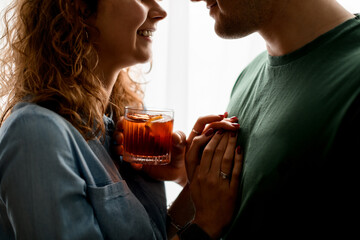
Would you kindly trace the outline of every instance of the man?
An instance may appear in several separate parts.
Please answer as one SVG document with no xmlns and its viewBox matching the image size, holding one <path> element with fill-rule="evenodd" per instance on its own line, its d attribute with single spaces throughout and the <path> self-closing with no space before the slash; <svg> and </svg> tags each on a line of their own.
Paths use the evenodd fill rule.
<svg viewBox="0 0 360 240">
<path fill-rule="evenodd" d="M 360 145 L 360 17 L 348 12 L 334 0 L 205 0 L 211 16 L 215 19 L 215 31 L 221 38 L 242 38 L 257 31 L 266 42 L 267 52 L 262 53 L 249 64 L 240 75 L 233 89 L 228 107 L 229 115 L 238 117 L 241 127 L 239 140 L 244 150 L 244 164 L 239 195 L 239 204 L 232 223 L 224 234 L 224 239 L 259 239 L 264 237 L 278 239 L 286 239 L 303 238 L 310 239 L 340 236 L 344 239 L 353 234 L 358 234 L 358 205 L 355 201 L 360 182 L 358 149 Z"/>
</svg>

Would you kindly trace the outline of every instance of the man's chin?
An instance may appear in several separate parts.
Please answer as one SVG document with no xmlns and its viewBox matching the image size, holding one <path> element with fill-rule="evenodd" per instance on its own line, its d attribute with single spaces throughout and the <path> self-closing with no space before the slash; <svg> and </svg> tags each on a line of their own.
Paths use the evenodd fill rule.
<svg viewBox="0 0 360 240">
<path fill-rule="evenodd" d="M 218 27 L 215 25 L 214 29 L 216 34 L 220 37 L 224 39 L 233 39 L 237 38 L 236 36 L 227 29 L 226 28 Z"/>
<path fill-rule="evenodd" d="M 237 29 L 232 28 L 234 27 L 229 27 L 225 26 L 215 23 L 214 29 L 216 34 L 220 37 L 224 39 L 236 39 L 245 37 L 253 33 L 254 32 Z"/>
</svg>

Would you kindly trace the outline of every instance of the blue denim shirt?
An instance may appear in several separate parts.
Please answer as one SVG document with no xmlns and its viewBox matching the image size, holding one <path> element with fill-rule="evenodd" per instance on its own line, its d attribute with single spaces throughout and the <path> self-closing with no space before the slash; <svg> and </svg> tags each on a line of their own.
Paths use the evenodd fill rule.
<svg viewBox="0 0 360 240">
<path fill-rule="evenodd" d="M 166 200 L 163 182 L 153 180 L 132 169 L 125 163 L 120 163 L 120 173 L 117 169 L 109 152 L 109 136 L 111 132 L 109 127 L 114 125 L 111 119 L 104 117 L 107 128 L 107 137 L 104 145 L 98 140 L 86 141 L 76 129 L 66 120 L 57 114 L 47 109 L 31 103 L 19 103 L 0 129 L 0 240 L 11 239 L 72 239 L 166 239 L 165 221 L 166 213 Z"/>
</svg>

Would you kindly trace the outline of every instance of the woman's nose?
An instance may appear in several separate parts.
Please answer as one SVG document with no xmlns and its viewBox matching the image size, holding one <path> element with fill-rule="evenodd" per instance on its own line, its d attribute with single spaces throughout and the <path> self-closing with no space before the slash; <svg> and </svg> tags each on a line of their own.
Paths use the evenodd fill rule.
<svg viewBox="0 0 360 240">
<path fill-rule="evenodd" d="M 150 10 L 149 15 L 150 18 L 155 20 L 158 21 L 163 20 L 167 15 L 167 13 L 156 1 L 154 5 Z"/>
</svg>

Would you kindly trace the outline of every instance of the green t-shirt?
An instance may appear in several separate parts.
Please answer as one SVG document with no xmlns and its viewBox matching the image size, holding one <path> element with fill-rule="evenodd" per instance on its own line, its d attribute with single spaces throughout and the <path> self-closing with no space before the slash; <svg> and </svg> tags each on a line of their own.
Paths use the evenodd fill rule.
<svg viewBox="0 0 360 240">
<path fill-rule="evenodd" d="M 270 56 L 265 52 L 259 55 L 240 75 L 233 89 L 228 107 L 229 116 L 238 116 L 241 127 L 239 141 L 244 150 L 244 163 L 239 196 L 239 207 L 235 215 L 235 219 L 228 232 L 227 239 L 258 239 L 257 237 L 293 238 L 310 236 L 309 233 L 321 236 L 331 236 L 350 227 L 348 218 L 353 207 L 350 199 L 355 190 L 359 188 L 359 164 L 360 156 L 350 156 L 335 144 L 339 129 L 348 111 L 360 93 L 360 19 L 356 17 L 336 27 L 295 52 L 279 57 Z M 345 137 L 350 142 L 356 139 Z M 360 136 L 358 129 L 354 136 Z"/>
</svg>

